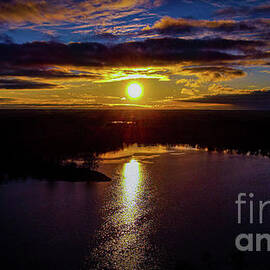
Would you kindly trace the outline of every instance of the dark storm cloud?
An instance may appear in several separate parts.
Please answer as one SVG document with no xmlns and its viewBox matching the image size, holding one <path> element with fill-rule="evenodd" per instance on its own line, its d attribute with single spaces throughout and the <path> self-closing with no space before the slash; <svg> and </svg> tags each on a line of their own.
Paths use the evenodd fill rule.
<svg viewBox="0 0 270 270">
<path fill-rule="evenodd" d="M 25 80 L 9 79 L 0 79 L 0 89 L 10 90 L 12 89 L 16 90 L 25 89 L 46 89 L 51 88 L 56 86 L 57 85 L 47 83 L 43 83 Z"/>
<path fill-rule="evenodd" d="M 186 100 L 181 100 L 181 102 L 189 102 L 219 104 L 227 104 L 240 106 L 247 107 L 266 108 L 270 108 L 270 91 L 256 91 L 249 94 L 236 94 L 216 95 L 212 95 L 206 96 L 199 98 L 194 98 Z"/>
<path fill-rule="evenodd" d="M 17 70 L 20 74 L 27 66 L 29 69 L 38 68 L 40 69 L 29 73 L 38 73 L 46 67 L 55 66 L 78 66 L 93 67 L 134 66 L 163 65 L 180 63 L 186 61 L 201 63 L 206 62 L 212 62 L 226 60 L 237 60 L 261 57 L 266 55 L 259 50 L 267 44 L 260 41 L 236 40 L 217 39 L 203 40 L 173 39 L 165 38 L 163 39 L 151 39 L 139 42 L 130 42 L 109 46 L 98 43 L 77 43 L 65 44 L 50 42 L 37 42 L 22 44 L 0 44 L 0 73 L 5 76 L 9 72 L 15 75 Z M 53 77 L 53 72 L 56 77 L 63 75 L 55 71 L 48 71 L 43 75 Z"/>
</svg>

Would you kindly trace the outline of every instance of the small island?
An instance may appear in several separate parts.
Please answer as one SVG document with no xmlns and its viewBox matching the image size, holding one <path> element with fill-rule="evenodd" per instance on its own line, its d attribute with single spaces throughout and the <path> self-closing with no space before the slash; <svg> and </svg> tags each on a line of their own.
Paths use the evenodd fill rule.
<svg viewBox="0 0 270 270">
<path fill-rule="evenodd" d="M 18 179 L 24 179 L 31 178 L 39 180 L 50 181 L 50 182 L 55 181 L 84 182 L 107 182 L 112 179 L 102 173 L 97 171 L 96 168 L 98 167 L 97 158 L 90 153 L 86 156 L 80 157 L 80 159 L 70 159 L 51 157 L 39 155 L 33 155 L 26 153 L 19 157 L 10 157 L 3 162 L 1 168 L 1 172 L 0 179 L 3 181 Z M 14 170 L 14 166 L 16 166 L 16 170 Z"/>
</svg>

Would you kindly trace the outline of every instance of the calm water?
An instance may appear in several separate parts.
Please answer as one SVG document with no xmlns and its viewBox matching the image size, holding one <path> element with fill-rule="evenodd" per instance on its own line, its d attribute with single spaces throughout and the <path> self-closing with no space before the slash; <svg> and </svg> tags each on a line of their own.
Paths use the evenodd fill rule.
<svg viewBox="0 0 270 270">
<path fill-rule="evenodd" d="M 237 255 L 234 240 L 239 233 L 258 232 L 270 232 L 270 211 L 266 213 L 264 225 L 237 224 L 237 210 L 234 202 L 240 192 L 253 192 L 258 200 L 270 200 L 270 162 L 268 158 L 215 153 L 183 147 L 167 147 L 163 146 L 141 147 L 135 145 L 118 152 L 102 155 L 99 170 L 114 179 L 108 183 L 75 183 L 61 182 L 51 183 L 32 179 L 22 182 L 10 182 L 0 186 L 0 240 L 1 259 L 0 264 L 9 263 L 9 269 L 175 269 L 239 269 L 246 264 L 251 268 L 265 266 L 266 253 L 243 255 Z"/>
</svg>

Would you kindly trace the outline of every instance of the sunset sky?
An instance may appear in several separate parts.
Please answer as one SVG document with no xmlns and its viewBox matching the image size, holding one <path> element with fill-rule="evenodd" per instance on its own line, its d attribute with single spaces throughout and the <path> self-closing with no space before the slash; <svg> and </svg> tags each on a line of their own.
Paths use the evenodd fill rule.
<svg viewBox="0 0 270 270">
<path fill-rule="evenodd" d="M 232 1 L 190 0 L 51 0 L 0 0 L 0 108 L 35 107 L 61 107 L 116 108 L 193 109 L 270 109 L 270 1 L 242 0 Z M 130 98 L 127 89 L 132 82 L 142 87 L 142 95 L 137 98 Z"/>
</svg>

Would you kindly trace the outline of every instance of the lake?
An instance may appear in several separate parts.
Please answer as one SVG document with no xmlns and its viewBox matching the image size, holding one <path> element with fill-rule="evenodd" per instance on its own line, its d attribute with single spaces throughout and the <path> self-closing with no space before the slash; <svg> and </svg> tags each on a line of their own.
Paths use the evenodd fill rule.
<svg viewBox="0 0 270 270">
<path fill-rule="evenodd" d="M 266 157 L 209 151 L 181 145 L 171 146 L 161 145 L 149 146 L 139 146 L 134 144 L 117 151 L 104 153 L 99 156 L 99 171 L 112 178 L 111 182 L 50 182 L 31 179 L 11 181 L 0 184 L 0 237 L 1 265 L 7 263 L 10 269 L 189 269 L 256 269 L 269 269 L 267 252 L 240 253 L 235 246 L 235 238 L 241 233 L 269 233 L 270 212 L 266 208 L 264 224 L 260 224 L 255 220 L 254 225 L 248 222 L 248 208 L 243 206 L 243 224 L 237 224 L 237 207 L 235 203 L 238 193 L 254 193 L 254 200 L 270 200 L 270 160 Z"/>
</svg>

